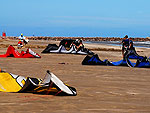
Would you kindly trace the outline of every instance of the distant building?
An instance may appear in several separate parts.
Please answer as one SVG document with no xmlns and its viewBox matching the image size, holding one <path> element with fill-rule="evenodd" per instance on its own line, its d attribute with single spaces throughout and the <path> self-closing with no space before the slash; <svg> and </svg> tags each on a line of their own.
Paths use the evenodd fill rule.
<svg viewBox="0 0 150 113">
<path fill-rule="evenodd" d="M 6 37 L 6 33 L 4 32 L 2 32 L 2 38 L 5 39 Z"/>
</svg>

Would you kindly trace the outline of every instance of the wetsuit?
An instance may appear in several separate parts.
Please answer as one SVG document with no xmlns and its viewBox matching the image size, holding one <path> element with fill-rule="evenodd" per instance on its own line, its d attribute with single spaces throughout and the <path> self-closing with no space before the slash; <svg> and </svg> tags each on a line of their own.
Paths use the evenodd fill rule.
<svg viewBox="0 0 150 113">
<path fill-rule="evenodd" d="M 122 50 L 133 49 L 134 48 L 133 45 L 133 41 L 128 39 L 124 39 L 122 42 Z"/>
<path fill-rule="evenodd" d="M 123 41 L 122 39 L 122 50 L 123 60 L 125 60 L 125 56 L 131 52 L 132 51 L 134 51 L 136 54 L 135 49 L 133 46 L 133 41 L 128 39 L 124 39 Z"/>
</svg>

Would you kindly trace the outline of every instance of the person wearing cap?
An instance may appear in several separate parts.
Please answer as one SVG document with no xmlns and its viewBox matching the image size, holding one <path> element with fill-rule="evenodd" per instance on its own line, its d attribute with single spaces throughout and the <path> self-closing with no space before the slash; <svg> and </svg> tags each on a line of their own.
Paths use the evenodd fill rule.
<svg viewBox="0 0 150 113">
<path fill-rule="evenodd" d="M 19 39 L 20 40 L 23 42 L 24 39 L 25 41 L 25 38 L 21 32 L 21 36 L 20 34 Z"/>
<path fill-rule="evenodd" d="M 23 36 L 22 32 L 20 36 L 19 35 L 19 40 L 21 40 L 25 45 L 30 41 L 24 36 Z"/>
<path fill-rule="evenodd" d="M 124 54 L 126 50 L 129 50 L 134 49 L 133 45 L 133 41 L 127 37 L 129 36 L 127 34 L 123 39 L 121 43 L 122 43 L 122 54 L 124 59 Z"/>
</svg>

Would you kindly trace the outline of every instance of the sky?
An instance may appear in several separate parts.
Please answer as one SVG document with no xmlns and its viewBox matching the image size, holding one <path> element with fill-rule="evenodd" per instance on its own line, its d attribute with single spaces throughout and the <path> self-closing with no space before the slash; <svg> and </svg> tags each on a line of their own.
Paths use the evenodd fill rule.
<svg viewBox="0 0 150 113">
<path fill-rule="evenodd" d="M 124 37 L 125 35 L 129 35 L 129 37 L 145 37 L 150 36 L 150 0 L 0 0 L 0 8 L 1 6 L 0 15 L 0 32 L 6 32 L 7 36 L 19 36 L 22 32 L 26 36 L 55 36 L 78 37 Z"/>
</svg>

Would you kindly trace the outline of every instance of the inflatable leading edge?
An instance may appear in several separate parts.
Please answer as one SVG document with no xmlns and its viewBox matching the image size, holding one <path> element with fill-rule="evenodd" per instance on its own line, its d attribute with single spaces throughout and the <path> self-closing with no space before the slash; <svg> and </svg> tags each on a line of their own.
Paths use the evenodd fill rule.
<svg viewBox="0 0 150 113">
<path fill-rule="evenodd" d="M 84 48 L 84 47 L 77 50 L 75 46 L 73 45 L 71 45 L 71 47 L 67 49 L 66 48 L 66 47 L 62 45 L 58 46 L 55 44 L 48 44 L 48 46 L 41 52 L 44 53 L 56 53 L 71 54 L 78 54 L 83 55 L 94 54 L 94 53 L 86 48 Z"/>
<path fill-rule="evenodd" d="M 41 58 L 41 56 L 33 51 L 29 48 L 28 47 L 27 51 L 21 51 L 21 53 L 19 53 L 11 44 L 8 48 L 6 53 L 2 55 L 0 55 L 0 57 L 9 57 L 22 58 Z"/>
<path fill-rule="evenodd" d="M 133 54 L 131 57 L 129 53 L 128 55 L 126 55 L 124 59 L 116 62 L 108 61 L 106 58 L 104 61 L 100 60 L 101 59 L 97 56 L 99 55 L 87 55 L 82 62 L 82 65 L 98 65 L 113 66 L 126 66 L 133 67 L 146 68 L 150 68 L 150 59 L 146 57 L 140 56 L 134 56 Z M 135 63 L 131 62 L 130 58 L 131 59 L 135 59 L 136 61 Z"/>
</svg>

